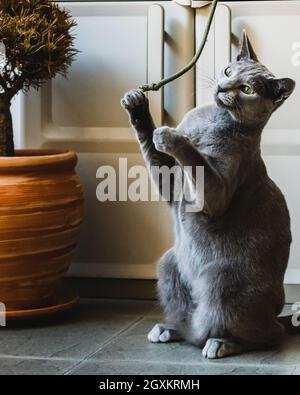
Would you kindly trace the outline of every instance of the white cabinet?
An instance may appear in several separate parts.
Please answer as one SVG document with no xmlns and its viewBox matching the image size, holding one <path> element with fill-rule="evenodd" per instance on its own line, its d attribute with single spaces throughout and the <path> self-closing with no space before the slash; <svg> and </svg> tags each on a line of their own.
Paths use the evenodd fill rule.
<svg viewBox="0 0 300 395">
<path fill-rule="evenodd" d="M 96 177 L 98 166 L 111 165 L 117 169 L 119 158 L 126 158 L 129 166 L 143 164 L 140 152 L 126 114 L 120 106 L 120 100 L 125 92 L 147 82 L 155 82 L 177 70 L 188 62 L 194 53 L 194 10 L 169 2 L 79 2 L 62 2 L 79 23 L 75 30 L 77 47 L 80 52 L 66 79 L 59 77 L 49 83 L 38 92 L 32 92 L 26 97 L 22 97 L 15 113 L 16 126 L 22 117 L 25 127 L 18 134 L 18 144 L 27 147 L 45 147 L 73 149 L 79 154 L 79 171 L 84 185 L 86 202 L 84 223 L 81 242 L 71 274 L 88 277 L 155 278 L 155 261 L 171 245 L 173 232 L 167 204 L 152 202 L 97 202 L 96 189 L 99 182 Z M 194 71 L 167 87 L 164 92 L 150 93 L 151 109 L 158 124 L 166 123 L 177 124 L 186 112 L 194 106 L 195 98 Z"/>
<path fill-rule="evenodd" d="M 286 277 L 286 284 L 300 284 L 300 185 L 298 179 L 298 174 L 300 167 L 300 115 L 299 111 L 300 93 L 300 33 L 299 29 L 300 19 L 300 1 L 238 1 L 234 2 L 226 2 L 219 4 L 216 20 L 211 33 L 205 55 L 197 67 L 197 98 L 198 104 L 202 104 L 211 99 L 211 92 L 202 88 L 205 77 L 216 78 L 231 58 L 236 56 L 238 48 L 238 40 L 245 28 L 260 60 L 278 77 L 289 77 L 295 79 L 298 87 L 290 99 L 274 115 L 267 126 L 263 136 L 263 153 L 270 175 L 277 183 L 284 192 L 291 212 L 293 239 L 290 262 Z M 198 21 L 205 20 L 208 10 L 200 8 L 196 12 Z M 197 38 L 201 37 L 202 23 L 197 26 Z"/>
<path fill-rule="evenodd" d="M 66 80 L 59 77 L 49 83 L 40 90 L 18 98 L 14 104 L 14 120 L 17 132 L 17 146 L 74 149 L 79 155 L 79 169 L 85 189 L 86 201 L 85 220 L 80 247 L 72 271 L 73 275 L 92 277 L 155 278 L 155 260 L 172 244 L 172 226 L 168 209 L 164 203 L 147 202 L 115 202 L 99 203 L 96 198 L 97 179 L 96 172 L 100 165 L 110 165 L 117 168 L 119 158 L 127 158 L 128 166 L 143 164 L 138 145 L 128 124 L 127 116 L 118 104 L 124 92 L 146 82 L 154 82 L 177 71 L 191 59 L 204 31 L 209 9 L 201 7 L 208 1 L 177 0 L 187 6 L 168 1 L 148 2 L 63 2 L 77 20 L 76 45 L 80 52 Z M 263 139 L 263 152 L 271 176 L 280 185 L 286 196 L 291 212 L 294 239 L 289 268 L 286 279 L 287 283 L 300 283 L 300 190 L 297 174 L 300 164 L 300 123 L 298 105 L 300 98 L 300 1 L 226 1 L 218 4 L 216 15 L 205 51 L 196 68 L 161 91 L 149 94 L 152 112 L 158 124 L 176 125 L 187 111 L 197 104 L 204 104 L 212 99 L 212 91 L 208 89 L 207 78 L 215 78 L 230 59 L 236 55 L 242 30 L 246 28 L 260 59 L 279 77 L 292 77 L 298 82 L 298 88 L 292 97 L 274 116 L 266 128 Z"/>
</svg>

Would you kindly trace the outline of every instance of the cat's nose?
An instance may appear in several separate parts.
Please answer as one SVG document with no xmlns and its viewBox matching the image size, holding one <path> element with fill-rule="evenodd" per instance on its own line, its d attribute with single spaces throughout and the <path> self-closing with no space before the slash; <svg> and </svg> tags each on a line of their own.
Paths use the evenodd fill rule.
<svg viewBox="0 0 300 395">
<path fill-rule="evenodd" d="M 227 89 L 223 87 L 219 86 L 217 88 L 217 94 L 222 93 L 226 93 L 227 91 Z"/>
</svg>

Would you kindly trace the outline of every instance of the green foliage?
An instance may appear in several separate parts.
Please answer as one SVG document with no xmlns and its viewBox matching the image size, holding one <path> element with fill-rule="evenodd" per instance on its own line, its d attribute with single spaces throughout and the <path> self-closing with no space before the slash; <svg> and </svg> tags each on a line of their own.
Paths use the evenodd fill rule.
<svg viewBox="0 0 300 395">
<path fill-rule="evenodd" d="M 77 52 L 74 48 L 74 37 L 72 34 L 72 29 L 76 24 L 68 12 L 49 0 L 0 0 L 0 41 L 5 45 L 6 55 L 5 65 L 2 65 L 0 76 L 0 84 L 2 88 L 2 95 L 9 97 L 14 96 L 18 91 L 22 89 L 26 91 L 31 87 L 38 88 L 46 81 L 52 78 L 57 74 L 65 75 Z"/>
</svg>

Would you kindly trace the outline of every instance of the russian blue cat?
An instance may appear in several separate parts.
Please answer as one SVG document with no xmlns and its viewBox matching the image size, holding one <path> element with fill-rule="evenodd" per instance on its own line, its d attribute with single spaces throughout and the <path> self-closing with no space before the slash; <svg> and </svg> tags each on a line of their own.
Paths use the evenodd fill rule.
<svg viewBox="0 0 300 395">
<path fill-rule="evenodd" d="M 140 90 L 134 90 L 127 93 L 121 101 L 122 106 L 127 110 L 141 147 L 142 153 L 150 171 L 153 166 L 189 166 L 191 180 L 195 181 L 194 170 L 196 166 L 203 166 L 205 173 L 204 206 L 200 212 L 187 212 L 185 199 L 179 202 L 169 200 L 175 223 L 175 245 L 161 259 L 158 266 L 158 287 L 160 300 L 165 312 L 166 323 L 156 325 L 148 335 L 150 341 L 159 343 L 184 339 L 202 348 L 204 357 L 212 359 L 277 345 L 283 340 L 284 328 L 277 318 L 281 312 L 285 301 L 283 282 L 288 262 L 291 242 L 290 217 L 284 196 L 268 175 L 262 158 L 260 145 L 262 132 L 272 114 L 289 98 L 295 87 L 295 82 L 288 78 L 278 79 L 258 60 L 245 32 L 237 60 L 226 66 L 217 82 L 213 104 L 196 108 L 187 114 L 177 128 L 173 129 L 166 126 L 156 129 L 149 112 L 148 100 Z"/>
</svg>

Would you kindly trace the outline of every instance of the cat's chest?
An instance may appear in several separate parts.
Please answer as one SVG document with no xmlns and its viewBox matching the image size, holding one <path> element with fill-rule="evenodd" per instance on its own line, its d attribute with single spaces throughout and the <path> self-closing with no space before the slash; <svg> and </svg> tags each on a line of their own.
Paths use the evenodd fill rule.
<svg viewBox="0 0 300 395">
<path fill-rule="evenodd" d="M 181 257 L 181 262 L 185 262 L 184 265 L 194 265 L 199 267 L 199 264 L 206 262 L 208 257 L 212 250 L 210 245 L 211 243 L 210 237 L 205 224 L 205 219 L 201 218 L 205 214 L 199 213 L 197 218 L 185 212 L 184 204 L 182 201 L 178 206 L 175 214 L 176 218 L 176 242 L 177 252 Z"/>
<path fill-rule="evenodd" d="M 224 252 L 224 230 L 222 225 L 218 223 L 212 224 L 205 214 L 201 213 L 195 214 L 185 212 L 184 203 L 180 203 L 176 208 L 175 216 L 176 218 L 176 239 L 175 246 L 179 264 L 181 267 L 181 272 L 194 273 L 195 277 L 199 275 L 199 270 L 210 262 L 217 260 L 221 257 Z"/>
<path fill-rule="evenodd" d="M 213 106 L 207 106 L 205 107 L 201 107 L 194 110 L 189 114 L 187 116 L 179 127 L 179 131 L 187 136 L 196 148 L 203 153 L 210 155 L 222 151 L 223 148 L 228 149 L 230 145 L 235 144 L 236 134 L 235 132 L 239 127 L 231 117 L 225 112 Z"/>
<path fill-rule="evenodd" d="M 216 156 L 222 155 L 223 151 L 228 151 L 229 147 L 235 143 L 231 139 L 230 141 L 228 134 L 226 134 L 226 130 L 220 130 L 216 128 L 208 127 L 207 128 L 203 127 L 199 127 L 199 128 L 191 130 L 188 136 L 193 145 L 198 151 L 207 156 L 215 157 Z"/>
</svg>

